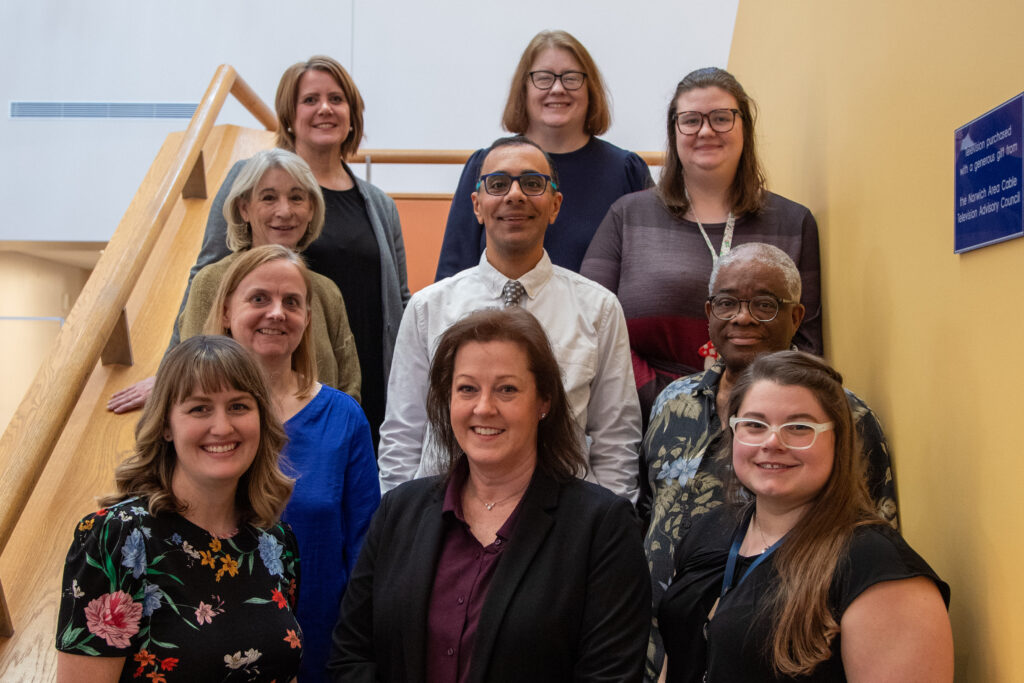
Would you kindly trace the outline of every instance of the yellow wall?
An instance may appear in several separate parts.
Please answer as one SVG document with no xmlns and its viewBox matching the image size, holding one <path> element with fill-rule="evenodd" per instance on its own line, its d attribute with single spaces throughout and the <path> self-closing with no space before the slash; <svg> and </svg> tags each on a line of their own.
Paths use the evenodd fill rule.
<svg viewBox="0 0 1024 683">
<path fill-rule="evenodd" d="M 1021 437 L 1024 327 L 1024 238 L 962 255 L 953 254 L 953 129 L 1024 90 L 1023 5 L 1019 2 L 846 2 L 746 0 L 740 3 L 729 67 L 760 105 L 759 145 L 772 189 L 810 206 L 821 227 L 828 353 L 854 389 L 882 416 L 893 452 L 905 535 L 951 585 L 958 681 L 1024 681 L 1024 441 Z"/>
<path fill-rule="evenodd" d="M 0 317 L 66 317 L 88 277 L 88 271 L 80 268 L 9 251 L 0 251 L 0 292 L 4 293 L 0 300 Z M 60 328 L 60 322 L 47 320 L 12 320 L 0 319 L 0 433 L 3 432 L 36 374 Z"/>
</svg>

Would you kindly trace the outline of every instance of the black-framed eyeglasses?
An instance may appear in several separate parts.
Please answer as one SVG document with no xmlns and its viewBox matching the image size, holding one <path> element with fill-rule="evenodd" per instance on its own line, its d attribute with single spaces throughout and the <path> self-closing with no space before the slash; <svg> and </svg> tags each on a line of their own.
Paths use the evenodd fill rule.
<svg viewBox="0 0 1024 683">
<path fill-rule="evenodd" d="M 714 109 L 706 114 L 696 111 L 687 111 L 675 113 L 675 121 L 678 132 L 685 135 L 693 135 L 699 132 L 705 119 L 713 131 L 720 133 L 729 132 L 734 128 L 736 117 L 742 115 L 738 109 Z"/>
<path fill-rule="evenodd" d="M 518 182 L 520 189 L 524 195 L 535 196 L 544 194 L 549 182 L 553 190 L 557 191 L 557 185 L 548 175 L 537 172 L 529 172 L 514 176 L 504 172 L 496 172 L 480 176 L 476 186 L 477 191 L 482 184 L 487 194 L 498 196 L 503 196 L 508 194 L 514 182 Z"/>
<path fill-rule="evenodd" d="M 567 71 L 560 74 L 544 70 L 528 72 L 529 78 L 535 87 L 542 90 L 547 90 L 553 87 L 556 80 L 560 80 L 564 89 L 571 91 L 580 89 L 584 85 L 587 75 L 586 73 L 577 71 Z"/>
<path fill-rule="evenodd" d="M 759 322 L 771 322 L 776 318 L 782 305 L 799 303 L 796 301 L 780 299 L 772 295 L 760 295 L 747 299 L 741 299 L 728 295 L 715 295 L 708 298 L 712 314 L 718 319 L 724 321 L 732 320 L 739 314 L 742 304 L 746 304 L 750 317 Z"/>
</svg>

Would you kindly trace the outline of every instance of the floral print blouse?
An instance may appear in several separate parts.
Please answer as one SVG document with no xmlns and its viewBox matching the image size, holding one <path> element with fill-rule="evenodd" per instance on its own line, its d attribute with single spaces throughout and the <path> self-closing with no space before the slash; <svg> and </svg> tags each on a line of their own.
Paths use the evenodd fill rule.
<svg viewBox="0 0 1024 683">
<path fill-rule="evenodd" d="M 120 680 L 165 683 L 177 681 L 289 681 L 298 674 L 303 637 L 293 612 L 297 592 L 299 565 L 296 539 L 288 526 L 280 523 L 269 530 L 245 525 L 231 538 L 219 539 L 175 513 L 148 514 L 146 498 L 133 498 L 87 516 L 78 523 L 65 566 L 56 642 L 58 650 L 75 655 L 126 657 Z"/>
</svg>

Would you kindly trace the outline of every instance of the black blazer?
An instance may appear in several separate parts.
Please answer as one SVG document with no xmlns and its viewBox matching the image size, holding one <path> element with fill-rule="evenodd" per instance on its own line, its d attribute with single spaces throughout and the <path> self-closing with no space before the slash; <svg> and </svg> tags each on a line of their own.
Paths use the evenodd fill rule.
<svg viewBox="0 0 1024 683">
<path fill-rule="evenodd" d="M 519 518 L 498 565 L 482 610 L 468 680 L 481 683 L 528 683 L 576 681 L 621 683 L 641 680 L 650 625 L 651 601 L 650 581 L 637 520 L 629 502 L 596 485 L 580 480 L 561 484 L 537 470 L 524 496 Z M 427 612 L 443 535 L 442 509 L 444 490 L 437 477 L 409 482 L 386 494 L 374 517 L 344 597 L 328 666 L 334 681 L 409 683 L 424 680 Z"/>
</svg>

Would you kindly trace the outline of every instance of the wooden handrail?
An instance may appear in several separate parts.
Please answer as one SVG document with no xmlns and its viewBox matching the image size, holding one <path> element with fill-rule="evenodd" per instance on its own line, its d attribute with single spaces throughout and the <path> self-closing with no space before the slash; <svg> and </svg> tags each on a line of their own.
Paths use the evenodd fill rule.
<svg viewBox="0 0 1024 683">
<path fill-rule="evenodd" d="M 464 164 L 475 150 L 414 150 L 392 149 L 359 149 L 347 159 L 349 163 L 359 164 L 366 163 L 368 158 L 371 163 L 394 164 Z M 664 152 L 646 151 L 636 152 L 648 165 L 663 166 Z"/>
<path fill-rule="evenodd" d="M 220 65 L 191 120 L 172 163 L 157 191 L 141 212 L 125 214 L 57 336 L 48 359 L 40 369 L 0 440 L 0 492 L 0 554 L 5 548 L 80 395 L 176 202 L 193 170 L 227 96 L 230 92 L 269 130 L 276 130 L 276 117 L 230 65 Z M 0 635 L 11 635 L 11 626 L 8 613 L 0 615 Z M 0 588 L 0 610 L 5 602 Z"/>
</svg>

